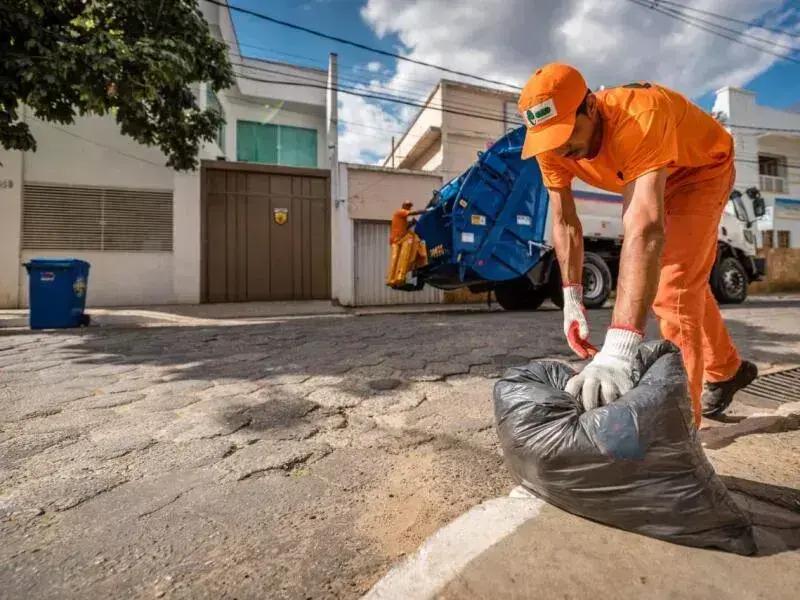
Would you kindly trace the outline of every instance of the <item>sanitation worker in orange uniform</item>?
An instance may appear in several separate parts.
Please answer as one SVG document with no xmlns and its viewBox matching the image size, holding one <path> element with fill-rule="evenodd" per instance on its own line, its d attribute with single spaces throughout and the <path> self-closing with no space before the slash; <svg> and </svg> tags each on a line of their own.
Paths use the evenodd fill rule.
<svg viewBox="0 0 800 600">
<path fill-rule="evenodd" d="M 421 214 L 425 211 L 412 211 L 413 203 L 404 201 L 400 209 L 394 212 L 392 216 L 390 235 L 390 259 L 387 271 L 386 284 L 391 287 L 402 287 L 405 283 L 407 274 L 412 267 L 424 266 L 427 261 L 427 252 L 424 244 L 416 234 L 409 230 L 408 218 Z"/>
<path fill-rule="evenodd" d="M 729 133 L 710 116 L 676 92 L 654 83 L 640 82 L 591 93 L 582 75 L 570 65 L 553 63 L 536 70 L 520 94 L 518 108 L 528 127 L 521 157 L 538 159 L 552 208 L 553 240 L 564 284 L 564 329 L 569 345 L 580 357 L 594 359 L 568 383 L 566 390 L 580 397 L 587 410 L 611 402 L 632 388 L 632 362 L 642 338 L 649 308 L 658 316 L 662 336 L 680 347 L 688 376 L 696 426 L 706 416 L 720 415 L 729 405 L 735 392 L 750 383 L 758 374 L 755 364 L 741 359 L 724 324 L 707 280 L 716 257 L 718 226 L 734 182 L 733 141 Z M 582 302 L 583 237 L 571 188 L 574 176 L 593 186 L 623 195 L 624 234 L 613 319 L 600 352 L 589 343 L 589 328 Z"/>
</svg>

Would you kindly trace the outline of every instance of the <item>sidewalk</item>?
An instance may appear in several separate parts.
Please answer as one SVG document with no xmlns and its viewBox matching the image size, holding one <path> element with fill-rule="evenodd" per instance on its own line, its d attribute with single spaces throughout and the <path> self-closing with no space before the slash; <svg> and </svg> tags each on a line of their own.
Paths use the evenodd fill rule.
<svg viewBox="0 0 800 600">
<path fill-rule="evenodd" d="M 145 327 L 170 325 L 174 326 L 243 325 L 262 322 L 273 319 L 300 318 L 331 316 L 345 316 L 349 313 L 346 309 L 332 305 L 329 300 L 311 301 L 257 302 L 190 305 L 168 305 L 164 306 L 87 308 L 86 312 L 91 316 L 92 326 L 109 327 Z M 28 309 L 0 310 L 0 328 L 28 328 Z"/>
<path fill-rule="evenodd" d="M 92 317 L 92 326 L 111 327 L 143 327 L 173 325 L 184 326 L 227 325 L 243 325 L 259 323 L 274 319 L 344 316 L 363 316 L 405 314 L 472 313 L 486 313 L 503 312 L 502 308 L 494 301 L 490 307 L 484 303 L 456 304 L 416 304 L 362 307 L 348 307 L 336 306 L 327 300 L 285 301 L 130 307 L 107 307 L 87 308 L 86 312 Z M 0 328 L 28 328 L 28 309 L 0 309 Z M 798 294 L 751 296 L 745 304 L 728 308 L 747 308 L 749 303 L 755 308 L 772 302 L 781 303 L 800 298 Z M 559 310 L 549 301 L 544 303 L 538 312 L 549 312 Z"/>
<path fill-rule="evenodd" d="M 171 325 L 188 326 L 223 325 L 242 325 L 260 323 L 273 319 L 411 314 L 454 313 L 475 313 L 503 311 L 496 303 L 490 308 L 483 304 L 439 304 L 379 306 L 354 308 L 337 306 L 326 300 L 314 301 L 288 301 L 156 306 L 136 307 L 99 307 L 86 309 L 92 320 L 92 326 L 109 327 L 145 327 Z M 2 309 L 0 313 L 0 328 L 28 328 L 28 309 Z"/>
<path fill-rule="evenodd" d="M 365 597 L 369 600 L 436 599 L 580 598 L 650 599 L 767 598 L 774 600 L 795 598 L 800 587 L 800 439 L 800 402 L 770 414 L 751 417 L 730 425 L 703 430 L 702 436 L 708 437 L 707 454 L 740 505 L 752 515 L 759 553 L 755 558 L 676 545 L 601 525 L 566 513 L 516 488 L 509 497 L 494 499 L 480 504 L 433 535 L 411 556 L 388 572 Z"/>
</svg>

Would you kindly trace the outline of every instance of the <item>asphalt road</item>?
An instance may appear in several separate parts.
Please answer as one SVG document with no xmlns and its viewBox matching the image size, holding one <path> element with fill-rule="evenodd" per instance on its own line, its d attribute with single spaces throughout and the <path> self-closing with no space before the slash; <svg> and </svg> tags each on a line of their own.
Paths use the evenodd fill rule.
<svg viewBox="0 0 800 600">
<path fill-rule="evenodd" d="M 0 329 L 0 538 L 0 596 L 11 598 L 346 598 L 360 596 L 399 558 L 412 551 L 431 533 L 480 501 L 507 493 L 513 484 L 498 452 L 491 408 L 492 384 L 505 368 L 540 357 L 571 359 L 562 337 L 560 312 L 545 309 L 532 313 L 431 314 L 279 319 L 255 325 L 96 328 L 59 334 Z M 760 300 L 725 311 L 742 352 L 765 368 L 800 364 L 800 300 Z M 591 311 L 592 330 L 600 333 L 609 322 L 609 310 Z"/>
</svg>

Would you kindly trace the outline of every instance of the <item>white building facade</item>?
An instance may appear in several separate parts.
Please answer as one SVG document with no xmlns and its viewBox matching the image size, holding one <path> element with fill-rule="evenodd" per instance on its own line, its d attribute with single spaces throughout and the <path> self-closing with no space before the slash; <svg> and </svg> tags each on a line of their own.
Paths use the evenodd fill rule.
<svg viewBox="0 0 800 600">
<path fill-rule="evenodd" d="M 27 276 L 23 264 L 33 257 L 86 259 L 91 265 L 87 301 L 92 306 L 146 305 L 200 302 L 202 281 L 201 172 L 177 172 L 165 166 L 166 158 L 157 148 L 146 147 L 121 134 L 113 117 L 79 117 L 70 127 L 40 121 L 23 107 L 21 116 L 30 126 L 39 146 L 37 152 L 0 151 L 0 308 L 26 307 L 28 302 Z M 227 44 L 237 77 L 233 88 L 215 94 L 203 83 L 194 89 L 201 106 L 220 109 L 226 121 L 214 143 L 206 144 L 198 158 L 322 170 L 330 169 L 327 106 L 331 100 L 326 93 L 328 71 L 242 57 L 228 9 L 202 1 L 201 8 L 213 34 Z"/>
<path fill-rule="evenodd" d="M 758 246 L 766 248 L 800 248 L 800 113 L 779 110 L 759 105 L 754 92 L 732 87 L 726 87 L 719 90 L 712 110 L 722 118 L 735 139 L 736 168 L 736 188 L 743 192 L 750 187 L 757 187 L 766 201 L 766 214 L 757 222 L 761 237 Z"/>
</svg>

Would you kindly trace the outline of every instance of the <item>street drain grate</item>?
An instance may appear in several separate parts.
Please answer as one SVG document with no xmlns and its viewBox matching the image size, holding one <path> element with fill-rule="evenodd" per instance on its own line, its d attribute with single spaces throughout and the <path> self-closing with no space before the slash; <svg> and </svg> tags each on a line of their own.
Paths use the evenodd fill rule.
<svg viewBox="0 0 800 600">
<path fill-rule="evenodd" d="M 776 372 L 761 376 L 756 379 L 748 386 L 742 390 L 742 392 L 754 397 L 781 403 L 797 402 L 800 401 L 800 367 L 796 367 L 787 370 Z"/>
</svg>

